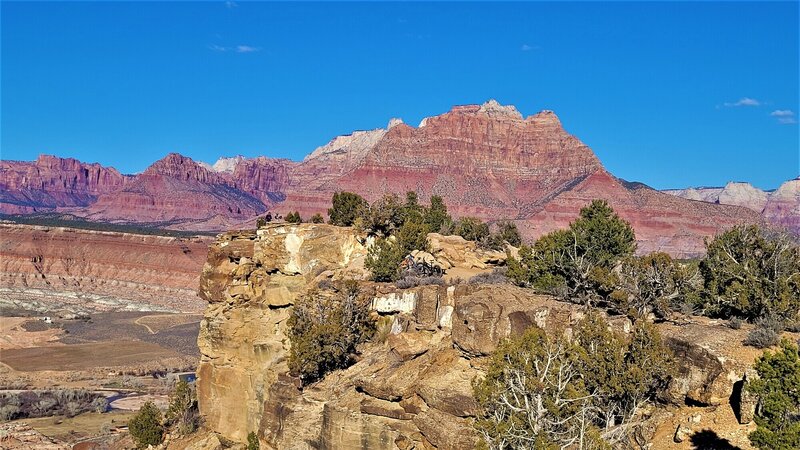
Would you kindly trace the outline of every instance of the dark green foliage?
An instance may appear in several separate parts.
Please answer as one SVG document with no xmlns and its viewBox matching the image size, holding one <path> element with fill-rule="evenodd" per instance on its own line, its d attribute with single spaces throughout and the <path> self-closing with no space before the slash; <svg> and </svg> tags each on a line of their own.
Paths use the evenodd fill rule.
<svg viewBox="0 0 800 450">
<path fill-rule="evenodd" d="M 247 440 L 248 444 L 246 450 L 260 450 L 260 444 L 257 436 L 255 432 L 251 431 L 252 432 L 248 433 Z"/>
<path fill-rule="evenodd" d="M 345 368 L 352 364 L 357 345 L 369 339 L 374 331 L 374 324 L 369 315 L 369 298 L 360 295 L 357 282 L 345 282 L 334 292 L 312 292 L 298 300 L 288 321 L 288 335 L 291 342 L 290 354 L 288 363 L 290 371 L 299 376 L 304 385 L 320 379 L 333 370 Z"/>
<path fill-rule="evenodd" d="M 380 282 L 389 282 L 397 280 L 400 275 L 400 266 L 407 253 L 404 253 L 402 247 L 398 245 L 396 240 L 387 238 L 378 238 L 374 244 L 368 249 L 368 253 L 365 262 L 365 267 L 371 271 L 372 280 Z"/>
<path fill-rule="evenodd" d="M 311 217 L 310 221 L 311 223 L 318 224 L 324 223 L 324 219 L 320 213 L 316 213 Z"/>
<path fill-rule="evenodd" d="M 173 428 L 178 434 L 184 435 L 192 433 L 199 428 L 200 422 L 200 418 L 195 388 L 184 381 L 179 381 L 174 392 L 171 397 L 169 407 L 165 415 L 165 424 L 169 427 Z"/>
<path fill-rule="evenodd" d="M 406 195 L 406 200 L 403 206 L 403 218 L 404 222 L 412 221 L 415 222 L 422 222 L 425 214 L 425 208 L 419 204 L 417 193 L 413 191 L 409 191 Z"/>
<path fill-rule="evenodd" d="M 516 225 L 512 222 L 505 221 L 497 223 L 497 232 L 491 234 L 478 243 L 482 246 L 489 249 L 503 251 L 508 244 L 518 248 L 522 242 L 521 236 Z"/>
<path fill-rule="evenodd" d="M 401 265 L 404 258 L 414 250 L 428 251 L 429 247 L 427 240 L 427 226 L 420 222 L 408 221 L 403 224 L 392 238 L 380 238 L 369 248 L 367 257 L 364 265 L 371 270 L 373 280 L 385 282 L 399 280 Z"/>
<path fill-rule="evenodd" d="M 296 211 L 288 213 L 285 217 L 285 221 L 289 223 L 302 223 L 303 221 L 299 213 L 299 212 Z"/>
<path fill-rule="evenodd" d="M 349 192 L 337 192 L 333 194 L 332 203 L 332 208 L 328 209 L 329 223 L 338 226 L 353 226 L 359 218 L 363 218 L 366 214 L 369 208 L 368 203 L 362 197 L 357 194 Z"/>
<path fill-rule="evenodd" d="M 749 435 L 751 443 L 757 448 L 765 450 L 788 450 L 800 448 L 800 359 L 797 346 L 784 339 L 778 352 L 766 351 L 754 364 L 760 378 L 752 381 L 748 386 L 748 390 L 759 397 L 759 405 L 754 418 L 758 428 Z"/>
<path fill-rule="evenodd" d="M 596 313 L 590 313 L 577 326 L 575 332 L 578 358 L 586 388 L 595 394 L 595 403 L 602 406 L 597 411 L 597 424 L 603 428 L 626 422 L 636 413 L 637 408 L 646 402 L 655 400 L 658 393 L 666 388 L 671 375 L 670 370 L 671 360 L 670 353 L 662 341 L 654 326 L 642 320 L 637 320 L 630 338 L 608 329 L 608 324 Z"/>
<path fill-rule="evenodd" d="M 383 237 L 389 236 L 395 232 L 402 226 L 405 221 L 406 214 L 405 208 L 396 194 L 387 194 L 369 206 L 369 213 L 364 222 L 363 227 L 368 233 Z"/>
<path fill-rule="evenodd" d="M 706 244 L 707 254 L 700 265 L 705 287 L 703 294 L 706 310 L 709 314 L 725 318 L 735 316 L 752 321 L 762 316 L 775 315 L 786 321 L 797 320 L 800 307 L 800 249 L 788 236 L 780 234 L 769 234 L 755 225 L 736 227 L 717 236 Z"/>
<path fill-rule="evenodd" d="M 460 236 L 467 240 L 479 242 L 489 237 L 490 233 L 489 226 L 485 223 L 476 218 L 470 217 L 463 217 L 456 222 L 454 232 L 455 234 Z"/>
<path fill-rule="evenodd" d="M 265 226 L 266 226 L 267 222 L 265 218 L 263 217 L 258 217 L 256 223 L 257 228 L 261 228 Z"/>
<path fill-rule="evenodd" d="M 515 247 L 519 247 L 522 243 L 522 239 L 516 224 L 508 221 L 498 222 L 498 230 L 496 235 L 501 242 L 507 243 Z"/>
<path fill-rule="evenodd" d="M 142 449 L 152 445 L 154 446 L 160 444 L 163 440 L 164 427 L 162 425 L 162 415 L 159 409 L 151 402 L 149 401 L 144 404 L 133 418 L 129 421 L 128 425 L 129 431 L 138 448 Z"/>
<path fill-rule="evenodd" d="M 580 211 L 580 218 L 571 223 L 568 229 L 555 231 L 545 235 L 536 241 L 532 247 L 523 245 L 519 253 L 520 257 L 518 261 L 511 258 L 508 262 L 509 267 L 508 276 L 520 285 L 532 287 L 538 291 L 558 296 L 565 300 L 589 304 L 597 300 L 606 298 L 615 290 L 618 280 L 612 270 L 620 261 L 632 255 L 636 248 L 635 237 L 632 229 L 629 224 L 618 217 L 605 201 L 595 200 Z"/>
<path fill-rule="evenodd" d="M 453 221 L 447 211 L 447 207 L 444 203 L 442 197 L 433 195 L 430 199 L 430 207 L 424 210 L 424 214 L 423 221 L 431 232 L 441 233 L 444 229 L 452 226 Z"/>
</svg>

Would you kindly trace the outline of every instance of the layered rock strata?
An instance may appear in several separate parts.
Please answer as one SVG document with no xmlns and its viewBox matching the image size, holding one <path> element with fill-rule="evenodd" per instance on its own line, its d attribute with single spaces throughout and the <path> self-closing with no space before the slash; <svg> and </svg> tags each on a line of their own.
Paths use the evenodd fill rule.
<svg viewBox="0 0 800 450">
<path fill-rule="evenodd" d="M 503 106 L 492 100 L 480 105 L 457 106 L 443 114 L 427 118 L 416 128 L 394 118 L 385 128 L 339 136 L 311 153 L 301 162 L 267 158 L 224 158 L 212 166 L 172 153 L 136 176 L 121 176 L 114 170 L 53 157 L 43 157 L 35 163 L 5 162 L 0 166 L 0 213 L 64 211 L 96 221 L 132 222 L 186 230 L 223 230 L 250 225 L 267 210 L 281 215 L 296 210 L 304 217 L 327 212 L 333 192 L 344 190 L 354 191 L 373 201 L 384 194 L 414 191 L 425 201 L 431 195 L 442 196 L 454 216 L 473 216 L 489 221 L 514 220 L 526 238 L 532 239 L 554 229 L 565 227 L 592 198 L 607 199 L 635 228 L 641 251 L 663 250 L 681 258 L 703 253 L 703 239 L 738 223 L 760 221 L 759 213 L 746 208 L 688 201 L 655 191 L 643 185 L 623 182 L 607 172 L 590 148 L 565 130 L 555 113 L 546 110 L 524 118 L 513 106 Z M 792 227 L 797 226 L 797 189 L 788 189 L 772 207 L 766 205 L 764 217 Z M 748 207 L 763 203 L 763 195 L 738 184 L 732 196 L 746 199 L 727 202 Z"/>
<path fill-rule="evenodd" d="M 190 312 L 199 312 L 203 305 L 196 292 L 201 269 L 206 259 L 207 248 L 212 239 L 208 237 L 182 238 L 25 225 L 0 223 L 0 306 L 26 309 L 31 308 L 46 311 L 61 309 L 77 311 L 92 310 L 156 310 Z"/>
</svg>

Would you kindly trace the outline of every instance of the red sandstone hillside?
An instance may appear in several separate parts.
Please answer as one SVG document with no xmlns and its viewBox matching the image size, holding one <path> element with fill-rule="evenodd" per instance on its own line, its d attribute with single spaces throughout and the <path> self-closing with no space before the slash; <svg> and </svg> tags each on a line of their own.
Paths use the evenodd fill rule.
<svg viewBox="0 0 800 450">
<path fill-rule="evenodd" d="M 32 212 L 33 208 L 69 212 L 95 220 L 162 224 L 174 228 L 197 230 L 219 230 L 243 225 L 268 209 L 281 213 L 299 209 L 303 216 L 327 211 L 333 191 L 353 190 L 373 201 L 386 192 L 417 191 L 420 196 L 441 195 L 456 216 L 473 215 L 486 220 L 514 219 L 529 239 L 565 225 L 576 217 L 580 208 L 594 198 L 605 198 L 635 227 L 641 251 L 664 250 L 682 257 L 702 252 L 702 239 L 736 223 L 759 221 L 760 215 L 746 208 L 688 200 L 655 191 L 644 186 L 625 183 L 606 172 L 599 160 L 585 144 L 565 131 L 556 115 L 548 110 L 525 118 L 512 106 L 503 106 L 493 101 L 480 105 L 459 106 L 444 114 L 426 119 L 416 128 L 393 119 L 387 128 L 340 136 L 311 153 L 302 163 L 266 158 L 225 158 L 212 166 L 172 153 L 137 176 L 124 177 L 114 170 L 46 156 L 33 163 L 4 161 L 0 171 L 0 184 L 4 189 L 0 204 L 0 213 Z M 791 215 L 798 198 L 787 195 L 771 209 L 775 216 Z M 43 159 L 50 170 L 41 170 Z"/>
<path fill-rule="evenodd" d="M 61 158 L 42 154 L 35 162 L 0 161 L 0 213 L 27 213 L 51 210 L 57 207 L 87 206 L 93 203 L 99 195 L 118 190 L 131 180 L 131 177 L 121 175 L 116 169 L 103 167 L 98 164 L 86 164 L 71 158 Z"/>
</svg>

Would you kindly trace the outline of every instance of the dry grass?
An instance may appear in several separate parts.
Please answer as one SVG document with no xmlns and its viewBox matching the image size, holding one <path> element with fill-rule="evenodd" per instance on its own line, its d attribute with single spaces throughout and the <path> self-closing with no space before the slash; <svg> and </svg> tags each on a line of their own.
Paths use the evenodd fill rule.
<svg viewBox="0 0 800 450">
<path fill-rule="evenodd" d="M 51 438 L 71 442 L 89 436 L 99 435 L 105 428 L 123 426 L 135 415 L 135 412 L 121 412 L 116 411 L 107 413 L 85 413 L 72 418 L 58 417 L 51 417 L 19 420 L 28 424 L 34 429 Z"/>
<path fill-rule="evenodd" d="M 72 370 L 83 370 L 101 367 L 130 366 L 163 359 L 181 357 L 178 353 L 153 343 L 134 341 L 119 340 L 114 341 L 46 347 L 10 349 L 1 351 L 0 361 L 16 370 L 23 371 L 30 371 L 53 370 L 59 371 Z"/>
<path fill-rule="evenodd" d="M 141 317 L 135 320 L 136 324 L 143 326 L 152 334 L 174 327 L 198 322 L 202 319 L 202 315 L 174 314 L 159 314 L 155 315 L 150 315 Z"/>
</svg>

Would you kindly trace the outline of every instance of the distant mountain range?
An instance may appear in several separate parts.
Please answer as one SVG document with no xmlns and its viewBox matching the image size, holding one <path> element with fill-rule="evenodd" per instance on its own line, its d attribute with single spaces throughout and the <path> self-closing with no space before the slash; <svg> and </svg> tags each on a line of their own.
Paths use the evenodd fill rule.
<svg viewBox="0 0 800 450">
<path fill-rule="evenodd" d="M 209 166 L 173 152 L 136 175 L 123 175 L 113 168 L 45 155 L 32 162 L 0 161 L 0 212 L 7 214 L 69 214 L 95 221 L 144 224 L 175 229 L 213 231 L 253 225 L 255 218 L 269 210 L 283 214 L 297 209 L 304 217 L 328 211 L 332 193 L 341 189 L 356 192 L 373 201 L 388 191 L 400 194 L 413 189 L 424 200 L 433 194 L 442 196 L 455 216 L 475 216 L 485 220 L 513 219 L 529 239 L 567 225 L 584 205 L 596 197 L 605 199 L 634 226 L 641 251 L 663 250 L 677 256 L 693 256 L 703 251 L 703 239 L 737 223 L 766 220 L 800 232 L 800 179 L 789 181 L 771 194 L 737 182 L 721 188 L 659 192 L 639 183 L 628 183 L 608 173 L 591 149 L 564 130 L 557 116 L 549 110 L 524 118 L 515 108 L 490 101 L 481 105 L 456 106 L 446 113 L 425 119 L 415 128 L 393 118 L 385 129 L 361 131 L 338 137 L 309 154 L 302 162 L 268 158 L 224 158 Z"/>
</svg>

